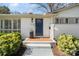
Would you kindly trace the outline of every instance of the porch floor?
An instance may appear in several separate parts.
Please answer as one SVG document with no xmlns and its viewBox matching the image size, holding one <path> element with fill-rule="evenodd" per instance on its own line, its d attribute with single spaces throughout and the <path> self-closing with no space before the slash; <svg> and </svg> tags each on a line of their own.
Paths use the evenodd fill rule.
<svg viewBox="0 0 79 59">
<path fill-rule="evenodd" d="M 49 39 L 51 38 L 31 38 L 26 41 L 34 41 L 43 42 L 47 41 L 45 42 L 49 41 L 53 41 Z"/>
</svg>

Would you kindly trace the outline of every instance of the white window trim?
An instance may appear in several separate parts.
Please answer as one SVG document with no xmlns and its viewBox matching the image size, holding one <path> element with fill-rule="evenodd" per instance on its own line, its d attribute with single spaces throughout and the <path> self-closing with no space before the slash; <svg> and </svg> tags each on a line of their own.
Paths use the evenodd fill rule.
<svg viewBox="0 0 79 59">
<path fill-rule="evenodd" d="M 19 28 L 18 25 L 19 25 L 18 20 L 20 20 L 20 22 L 22 21 L 20 19 L 16 19 L 17 20 L 16 25 L 17 23 L 17 28 L 15 29 L 13 29 L 13 20 L 15 19 L 4 19 L 0 19 L 0 24 L 1 22 L 1 20 L 4 22 L 2 23 L 3 27 L 2 30 L 0 25 L 0 31 L 4 32 L 10 30 L 8 31 L 12 31 L 10 32 L 18 31 L 16 32 L 21 31 L 21 27 Z M 11 20 L 11 29 L 7 29 L 3 28 L 5 27 L 5 20 Z M 21 22 L 20 24 L 20 26 L 21 26 Z M 9 25 L 9 24 L 8 23 L 8 25 Z"/>
</svg>

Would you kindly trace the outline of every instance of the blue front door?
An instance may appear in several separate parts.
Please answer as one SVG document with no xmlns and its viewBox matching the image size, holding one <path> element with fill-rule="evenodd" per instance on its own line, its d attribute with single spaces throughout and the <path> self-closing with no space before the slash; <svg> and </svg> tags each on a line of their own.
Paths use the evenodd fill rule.
<svg viewBox="0 0 79 59">
<path fill-rule="evenodd" d="M 36 32 L 36 36 L 43 36 L 43 19 L 37 18 L 35 21 L 36 29 L 35 34 Z"/>
</svg>

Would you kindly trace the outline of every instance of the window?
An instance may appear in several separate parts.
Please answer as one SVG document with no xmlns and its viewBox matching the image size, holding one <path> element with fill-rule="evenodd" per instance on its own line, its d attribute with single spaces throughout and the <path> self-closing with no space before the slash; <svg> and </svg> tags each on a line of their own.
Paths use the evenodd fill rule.
<svg viewBox="0 0 79 59">
<path fill-rule="evenodd" d="M 32 24 L 33 22 L 33 17 L 31 20 Z"/>
<path fill-rule="evenodd" d="M 68 18 L 66 18 L 65 21 L 66 24 L 68 24 Z"/>
<path fill-rule="evenodd" d="M 75 23 L 78 23 L 78 18 L 76 18 L 75 21 Z"/>
<path fill-rule="evenodd" d="M 17 20 L 13 20 L 13 29 L 17 29 Z"/>
<path fill-rule="evenodd" d="M 3 30 L 3 20 L 1 20 L 1 27 Z"/>
<path fill-rule="evenodd" d="M 21 23 L 20 19 L 16 19 L 12 20 L 8 19 L 1 19 L 0 22 L 0 32 L 20 32 Z"/>
<path fill-rule="evenodd" d="M 18 29 L 21 29 L 21 22 L 19 18 L 18 23 Z"/>
<path fill-rule="evenodd" d="M 11 29 L 11 20 L 4 20 L 4 29 Z"/>
<path fill-rule="evenodd" d="M 79 18 L 72 18 L 74 17 L 64 18 L 62 17 L 60 18 L 61 17 L 55 19 L 55 24 L 78 24 L 79 22 Z"/>
<path fill-rule="evenodd" d="M 55 23 L 58 24 L 59 24 L 59 20 L 60 19 L 56 18 Z"/>
<path fill-rule="evenodd" d="M 64 24 L 64 18 L 56 18 L 55 23 L 58 24 Z"/>
</svg>

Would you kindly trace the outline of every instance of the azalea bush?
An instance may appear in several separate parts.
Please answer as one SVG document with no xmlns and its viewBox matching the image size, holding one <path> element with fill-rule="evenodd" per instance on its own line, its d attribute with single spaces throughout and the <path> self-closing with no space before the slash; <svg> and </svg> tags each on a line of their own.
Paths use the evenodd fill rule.
<svg viewBox="0 0 79 59">
<path fill-rule="evenodd" d="M 58 37 L 57 44 L 60 50 L 66 53 L 66 54 L 73 55 L 74 52 L 78 50 L 79 50 L 79 39 L 78 39 L 72 35 L 67 34 L 69 35 L 63 34 L 62 34 Z"/>
<path fill-rule="evenodd" d="M 20 33 L 16 32 L 12 32 L 14 33 L 2 34 L 0 37 L 0 55 L 3 56 L 10 55 L 14 53 L 16 53 L 20 46 L 21 42 L 21 37 Z"/>
</svg>

